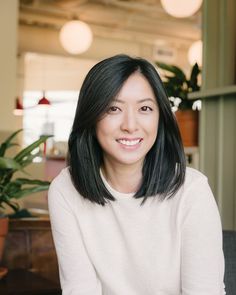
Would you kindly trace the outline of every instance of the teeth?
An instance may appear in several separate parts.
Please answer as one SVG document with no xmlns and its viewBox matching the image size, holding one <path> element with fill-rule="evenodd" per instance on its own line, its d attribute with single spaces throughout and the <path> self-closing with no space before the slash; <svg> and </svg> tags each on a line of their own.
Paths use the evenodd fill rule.
<svg viewBox="0 0 236 295">
<path fill-rule="evenodd" d="M 139 139 L 137 140 L 118 140 L 119 143 L 129 146 L 132 146 L 137 144 L 141 141 Z"/>
</svg>

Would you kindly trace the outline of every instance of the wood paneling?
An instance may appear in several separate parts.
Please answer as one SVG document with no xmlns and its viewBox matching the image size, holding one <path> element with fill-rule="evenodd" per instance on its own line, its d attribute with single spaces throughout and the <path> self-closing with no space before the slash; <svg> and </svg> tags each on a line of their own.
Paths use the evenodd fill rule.
<svg viewBox="0 0 236 295">
<path fill-rule="evenodd" d="M 59 281 L 57 259 L 51 232 L 50 222 L 49 219 L 17 219 L 13 220 L 10 220 L 9 231 L 6 241 L 5 250 L 3 260 L 3 264 L 10 269 L 21 268 L 27 269 L 38 273 L 42 276 L 58 283 Z"/>
</svg>

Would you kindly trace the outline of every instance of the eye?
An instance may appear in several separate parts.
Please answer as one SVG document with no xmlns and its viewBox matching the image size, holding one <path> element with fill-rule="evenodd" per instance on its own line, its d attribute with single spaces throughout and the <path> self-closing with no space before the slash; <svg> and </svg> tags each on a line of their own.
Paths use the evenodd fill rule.
<svg viewBox="0 0 236 295">
<path fill-rule="evenodd" d="M 111 106 L 109 107 L 107 112 L 110 113 L 118 113 L 120 110 L 121 109 L 115 106 Z"/>
<path fill-rule="evenodd" d="M 141 106 L 141 111 L 144 112 L 150 112 L 154 110 L 150 107 L 148 106 L 143 106 L 142 108 Z"/>
</svg>

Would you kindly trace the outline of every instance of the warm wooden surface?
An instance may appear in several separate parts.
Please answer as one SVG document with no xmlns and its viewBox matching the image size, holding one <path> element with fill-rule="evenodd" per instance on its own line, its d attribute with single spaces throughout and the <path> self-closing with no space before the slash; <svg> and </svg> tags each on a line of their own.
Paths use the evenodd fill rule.
<svg viewBox="0 0 236 295">
<path fill-rule="evenodd" d="M 0 294 L 3 295 L 61 295 L 61 290 L 59 285 L 34 273 L 28 271 L 23 269 L 17 269 L 13 270 L 10 270 L 6 276 L 0 281 Z"/>
<path fill-rule="evenodd" d="M 59 284 L 59 279 L 57 259 L 51 232 L 50 220 L 47 218 L 43 219 L 20 219 L 10 220 L 9 227 L 9 232 L 6 239 L 4 255 L 2 264 L 10 269 L 22 268 L 27 270 L 31 270 L 39 274 L 45 278 L 53 281 Z"/>
<path fill-rule="evenodd" d="M 46 218 L 27 218 L 15 219 L 11 219 L 9 225 L 9 229 L 10 231 L 17 230 L 50 230 L 50 219 L 45 217 Z"/>
</svg>

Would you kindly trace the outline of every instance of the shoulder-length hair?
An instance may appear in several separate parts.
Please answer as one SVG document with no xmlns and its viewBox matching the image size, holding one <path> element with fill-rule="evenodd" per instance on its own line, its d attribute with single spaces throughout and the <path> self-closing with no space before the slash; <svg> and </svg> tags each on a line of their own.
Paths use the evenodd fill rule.
<svg viewBox="0 0 236 295">
<path fill-rule="evenodd" d="M 154 66 L 146 60 L 141 58 L 135 58 L 125 55 L 117 55 L 106 59 L 96 64 L 88 73 L 83 83 L 80 93 L 72 129 L 69 139 L 68 156 L 67 160 L 72 181 L 77 191 L 85 198 L 93 202 L 104 205 L 110 200 L 116 200 L 106 188 L 102 180 L 100 173 L 100 168 L 103 163 L 103 152 L 96 137 L 96 125 L 98 121 L 106 112 L 109 106 L 116 97 L 126 80 L 134 73 L 138 71 L 147 79 L 154 92 L 159 109 L 159 119 L 158 132 L 156 140 L 150 151 L 146 155 L 142 170 L 142 182 L 134 197 L 143 199 L 142 203 L 149 197 L 156 196 L 162 199 L 169 198 L 176 194 L 184 181 L 186 166 L 184 151 L 179 130 L 166 93 L 161 80 Z"/>
</svg>

